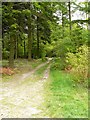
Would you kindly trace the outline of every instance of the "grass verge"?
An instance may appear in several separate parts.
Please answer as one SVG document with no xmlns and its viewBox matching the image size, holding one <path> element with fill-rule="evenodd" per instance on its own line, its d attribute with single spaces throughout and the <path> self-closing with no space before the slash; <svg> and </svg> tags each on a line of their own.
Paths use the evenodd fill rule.
<svg viewBox="0 0 90 120">
<path fill-rule="evenodd" d="M 76 84 L 73 80 L 73 79 L 70 74 L 65 73 L 61 71 L 55 70 L 51 70 L 50 75 L 50 79 L 48 83 L 46 85 L 46 104 L 45 102 L 46 106 L 46 112 L 45 114 L 51 117 L 58 118 L 87 118 L 88 116 L 88 92 L 87 88 L 86 88 L 79 84 Z"/>
<path fill-rule="evenodd" d="M 45 65 L 36 71 L 35 74 L 40 76 L 43 72 L 44 74 L 44 72 L 48 66 L 48 64 Z"/>
</svg>

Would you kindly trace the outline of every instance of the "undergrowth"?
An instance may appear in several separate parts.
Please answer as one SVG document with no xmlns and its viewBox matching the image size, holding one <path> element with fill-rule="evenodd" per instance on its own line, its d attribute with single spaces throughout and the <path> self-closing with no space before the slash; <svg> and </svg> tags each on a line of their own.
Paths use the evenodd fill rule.
<svg viewBox="0 0 90 120">
<path fill-rule="evenodd" d="M 13 70 L 14 74 L 10 75 L 10 74 L 2 74 L 2 81 L 4 81 L 4 82 L 9 80 L 9 81 L 13 79 L 14 77 L 22 74 L 25 73 L 29 72 L 33 69 L 39 65 L 43 63 L 44 62 L 40 59 L 36 60 L 34 60 L 30 62 L 28 60 L 24 59 L 19 59 L 15 60 L 15 68 Z M 7 60 L 3 60 L 2 62 L 2 66 L 7 68 L 8 66 L 8 61 Z M 7 72 L 8 73 L 8 69 Z"/>
</svg>

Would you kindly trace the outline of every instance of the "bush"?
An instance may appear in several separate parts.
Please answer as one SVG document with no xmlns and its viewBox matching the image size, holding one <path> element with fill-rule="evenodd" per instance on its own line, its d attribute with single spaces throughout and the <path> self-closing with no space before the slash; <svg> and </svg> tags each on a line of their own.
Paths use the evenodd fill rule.
<svg viewBox="0 0 90 120">
<path fill-rule="evenodd" d="M 47 59 L 48 58 L 44 57 L 42 59 L 43 62 L 47 61 Z"/>
<path fill-rule="evenodd" d="M 88 74 L 88 47 L 85 45 L 82 46 L 77 49 L 77 53 L 76 54 L 72 53 L 68 53 L 67 55 L 66 62 L 72 66 L 72 68 L 71 72 L 74 76 L 74 79 L 79 82 L 84 81 L 84 83 L 87 78 Z"/>
<path fill-rule="evenodd" d="M 55 69 L 53 70 L 58 70 L 56 69 L 60 70 L 64 70 L 66 65 L 65 60 L 61 58 L 54 58 L 52 62 L 51 69 L 51 70 Z"/>
</svg>

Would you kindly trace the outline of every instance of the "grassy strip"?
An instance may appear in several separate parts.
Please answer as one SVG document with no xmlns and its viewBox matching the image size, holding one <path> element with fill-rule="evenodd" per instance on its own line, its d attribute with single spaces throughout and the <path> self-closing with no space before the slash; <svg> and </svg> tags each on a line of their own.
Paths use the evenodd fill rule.
<svg viewBox="0 0 90 120">
<path fill-rule="evenodd" d="M 26 78 L 24 82 L 21 83 L 24 84 L 32 82 L 32 83 L 37 81 L 41 79 L 43 76 L 44 72 L 46 69 L 48 65 L 47 63 L 46 65 L 45 65 L 39 69 L 34 73 L 35 74 L 30 77 Z"/>
<path fill-rule="evenodd" d="M 45 65 L 36 71 L 35 74 L 41 76 L 39 75 L 44 75 L 41 73 L 45 73 L 44 72 L 48 66 L 48 64 Z"/>
<path fill-rule="evenodd" d="M 49 86 L 45 89 L 47 89 L 46 96 L 47 96 L 46 103 L 46 115 L 47 113 L 50 117 L 63 118 L 79 118 L 88 117 L 88 90 L 81 85 L 80 84 L 78 85 L 75 84 L 72 79 L 73 79 L 70 75 L 70 74 L 63 73 L 62 71 L 55 70 L 51 70 L 50 74 L 50 78 L 49 85 L 47 82 L 47 86 Z"/>
</svg>

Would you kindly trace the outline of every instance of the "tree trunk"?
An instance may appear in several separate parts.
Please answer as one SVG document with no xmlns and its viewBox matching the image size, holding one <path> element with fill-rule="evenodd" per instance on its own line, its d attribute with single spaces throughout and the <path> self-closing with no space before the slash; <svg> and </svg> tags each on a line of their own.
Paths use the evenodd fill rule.
<svg viewBox="0 0 90 120">
<path fill-rule="evenodd" d="M 3 38 L 1 42 L 0 40 L 0 60 L 3 59 L 4 54 L 4 52 L 2 56 L 2 50 L 4 50 L 4 40 Z"/>
<path fill-rule="evenodd" d="M 14 38 L 15 37 L 11 36 L 10 43 L 10 48 L 9 61 L 9 67 L 13 68 L 14 66 Z"/>
<path fill-rule="evenodd" d="M 30 61 L 32 58 L 32 36 L 31 29 L 31 25 L 29 23 L 28 30 L 28 60 Z"/>
<path fill-rule="evenodd" d="M 26 58 L 26 44 L 24 39 L 24 58 Z"/>
<path fill-rule="evenodd" d="M 69 22 L 70 34 L 71 36 L 71 31 L 72 27 L 71 22 L 71 4 L 72 3 L 68 2 L 69 12 Z"/>
<path fill-rule="evenodd" d="M 2 41 L 2 49 L 4 49 L 4 38 Z"/>
<path fill-rule="evenodd" d="M 90 53 L 90 39 L 89 41 L 90 37 L 90 2 L 88 2 L 88 41 L 89 51 Z M 90 57 L 90 56 L 89 55 L 89 57 Z M 90 65 L 90 64 L 89 63 L 89 65 Z"/>
<path fill-rule="evenodd" d="M 37 58 L 39 58 L 39 24 L 38 26 L 39 21 L 39 17 L 37 17 Z"/>
<path fill-rule="evenodd" d="M 15 52 L 15 59 L 17 59 L 18 55 L 17 56 L 18 52 L 18 40 L 16 35 L 16 41 Z"/>
<path fill-rule="evenodd" d="M 0 60 L 2 60 L 2 41 L 0 41 Z"/>
<path fill-rule="evenodd" d="M 62 10 L 62 31 L 63 31 L 62 35 L 64 38 L 64 20 L 63 15 L 64 15 Z"/>
<path fill-rule="evenodd" d="M 32 28 L 31 23 L 32 21 L 31 16 L 31 12 L 30 15 L 28 18 L 28 60 L 31 61 L 32 59 Z M 31 9 L 31 3 L 29 4 L 30 6 L 30 11 Z"/>
</svg>

